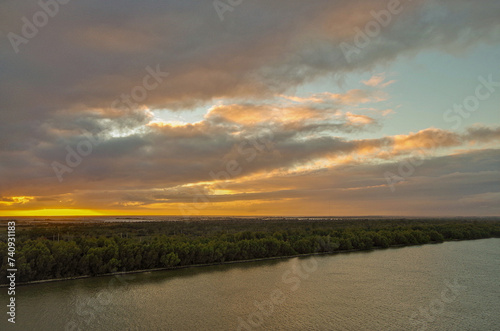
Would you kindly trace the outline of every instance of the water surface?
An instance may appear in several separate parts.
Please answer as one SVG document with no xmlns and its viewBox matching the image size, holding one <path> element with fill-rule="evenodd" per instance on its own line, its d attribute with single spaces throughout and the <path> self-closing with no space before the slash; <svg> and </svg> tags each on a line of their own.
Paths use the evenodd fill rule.
<svg viewBox="0 0 500 331">
<path fill-rule="evenodd" d="M 500 330 L 500 239 L 486 239 L 362 252 L 255 262 L 129 275 L 121 277 L 102 277 L 19 287 L 16 300 L 18 304 L 16 329 L 9 326 L 4 317 L 0 323 L 2 330 L 258 330 Z"/>
</svg>

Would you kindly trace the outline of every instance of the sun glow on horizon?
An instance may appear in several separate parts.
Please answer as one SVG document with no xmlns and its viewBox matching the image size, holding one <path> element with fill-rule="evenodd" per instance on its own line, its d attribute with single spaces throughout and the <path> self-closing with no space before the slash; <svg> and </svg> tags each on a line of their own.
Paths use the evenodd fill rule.
<svg viewBox="0 0 500 331">
<path fill-rule="evenodd" d="M 104 213 L 93 210 L 87 209 L 38 209 L 36 210 L 22 210 L 2 211 L 2 216 L 94 216 L 105 215 Z"/>
</svg>

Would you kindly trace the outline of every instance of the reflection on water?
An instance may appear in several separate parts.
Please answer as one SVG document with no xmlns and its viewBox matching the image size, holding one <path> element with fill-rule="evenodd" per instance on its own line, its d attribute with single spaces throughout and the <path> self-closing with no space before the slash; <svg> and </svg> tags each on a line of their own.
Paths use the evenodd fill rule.
<svg viewBox="0 0 500 331">
<path fill-rule="evenodd" d="M 355 253 L 264 261 L 128 275 L 117 277 L 105 277 L 19 287 L 17 296 L 18 308 L 16 330 L 275 330 L 500 330 L 500 290 L 500 239 L 486 239 Z M 0 325 L 4 331 L 10 327 L 3 318 Z"/>
</svg>

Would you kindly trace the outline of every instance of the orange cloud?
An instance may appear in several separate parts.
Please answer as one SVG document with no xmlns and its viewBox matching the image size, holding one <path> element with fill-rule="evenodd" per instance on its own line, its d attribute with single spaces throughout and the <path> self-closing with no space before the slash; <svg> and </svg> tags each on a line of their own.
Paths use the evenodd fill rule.
<svg viewBox="0 0 500 331">
<path fill-rule="evenodd" d="M 319 109 L 303 106 L 297 106 L 285 107 L 277 105 L 253 105 L 232 104 L 228 105 L 221 105 L 212 107 L 205 117 L 207 119 L 221 118 L 225 120 L 243 125 L 250 126 L 261 123 L 279 123 L 284 124 L 310 120 L 324 120 L 330 118 L 337 113 L 335 110 L 329 110 Z"/>
<path fill-rule="evenodd" d="M 417 149 L 431 150 L 432 149 L 444 147 L 459 146 L 462 142 L 462 138 L 458 134 L 439 129 L 430 128 L 428 129 L 422 130 L 416 133 L 412 133 L 407 135 L 397 135 L 393 137 L 394 143 L 393 151 L 398 152 L 409 151 Z"/>
</svg>

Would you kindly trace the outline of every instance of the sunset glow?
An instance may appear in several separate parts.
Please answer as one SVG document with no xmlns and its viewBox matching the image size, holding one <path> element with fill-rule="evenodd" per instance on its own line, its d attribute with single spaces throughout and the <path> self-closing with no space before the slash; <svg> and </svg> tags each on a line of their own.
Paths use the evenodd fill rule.
<svg viewBox="0 0 500 331">
<path fill-rule="evenodd" d="M 86 5 L 69 5 L 28 43 L 17 43 L 9 37 L 3 37 L 0 83 L 0 216 L 153 215 L 498 215 L 500 211 L 500 66 L 500 26 L 497 3 L 458 1 L 405 1 L 385 25 L 378 22 L 375 14 L 387 10 L 387 1 L 346 1 L 284 2 L 281 10 L 266 1 L 248 1 L 219 17 L 210 0 L 194 10 L 189 3 L 172 5 L 127 3 L 120 14 L 105 8 L 102 15 L 79 15 Z M 2 23 L 2 31 L 22 32 L 18 18 L 38 9 L 36 2 L 26 7 L 15 2 L 0 5 L 10 13 Z M 452 11 L 468 24 L 445 19 Z M 378 32 L 365 30 L 372 25 Z"/>
</svg>

